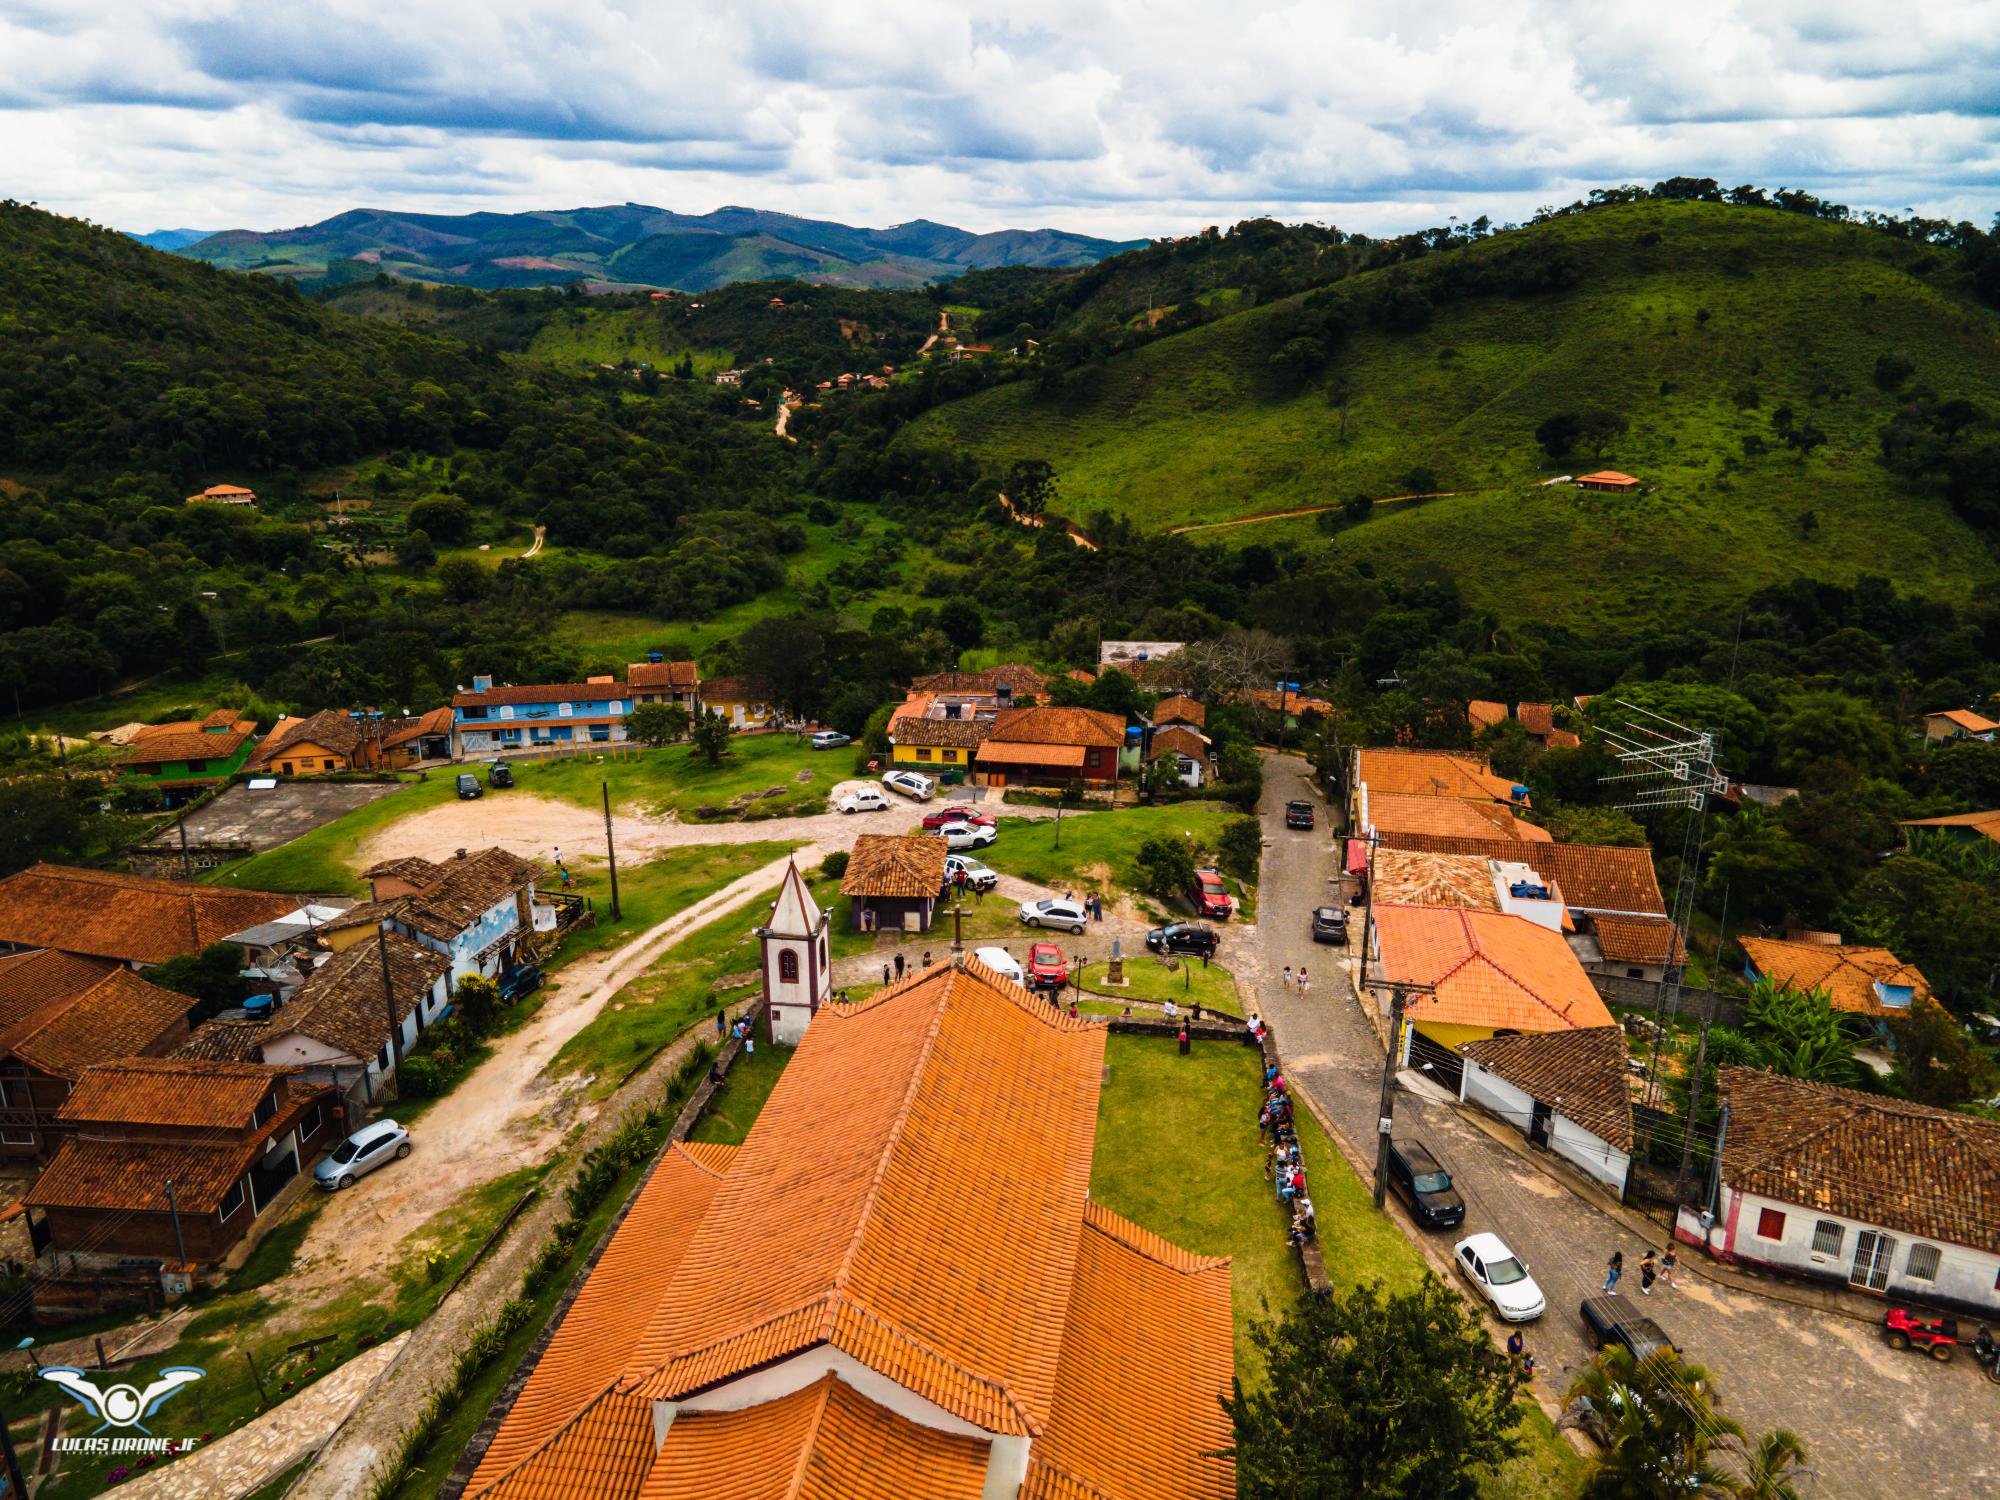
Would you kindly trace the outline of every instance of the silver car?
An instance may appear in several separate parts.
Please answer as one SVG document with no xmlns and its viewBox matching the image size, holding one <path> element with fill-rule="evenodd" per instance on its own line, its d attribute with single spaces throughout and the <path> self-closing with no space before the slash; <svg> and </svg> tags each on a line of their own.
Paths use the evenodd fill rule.
<svg viewBox="0 0 2000 1500">
<path fill-rule="evenodd" d="M 1079 903 L 1058 898 L 1046 898 L 1022 903 L 1019 908 L 1019 919 L 1025 925 L 1032 927 L 1049 927 L 1066 928 L 1079 935 L 1086 931 L 1089 920 L 1088 915 Z"/>
<path fill-rule="evenodd" d="M 408 1131 L 394 1120 L 383 1119 L 364 1126 L 339 1143 L 315 1168 L 315 1183 L 321 1190 L 334 1191 L 352 1186 L 356 1180 L 392 1159 L 404 1159 L 412 1152 Z"/>
</svg>

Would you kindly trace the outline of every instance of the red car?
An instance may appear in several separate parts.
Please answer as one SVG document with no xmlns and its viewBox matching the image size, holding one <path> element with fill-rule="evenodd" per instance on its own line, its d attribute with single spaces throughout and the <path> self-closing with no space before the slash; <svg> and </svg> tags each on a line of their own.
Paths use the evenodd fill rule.
<svg viewBox="0 0 2000 1500">
<path fill-rule="evenodd" d="M 1059 988 L 1065 984 L 1067 976 L 1066 962 L 1062 951 L 1058 945 L 1044 942 L 1031 945 L 1028 965 L 1031 985 Z"/>
<path fill-rule="evenodd" d="M 1196 871 L 1195 879 L 1188 892 L 1189 899 L 1200 916 L 1215 919 L 1227 919 L 1233 914 L 1234 904 L 1219 873 L 1211 868 Z"/>
<path fill-rule="evenodd" d="M 935 830 L 950 824 L 961 823 L 990 827 L 995 826 L 996 821 L 993 816 L 962 809 L 945 808 L 926 814 L 921 821 L 921 826 L 927 830 Z"/>
</svg>

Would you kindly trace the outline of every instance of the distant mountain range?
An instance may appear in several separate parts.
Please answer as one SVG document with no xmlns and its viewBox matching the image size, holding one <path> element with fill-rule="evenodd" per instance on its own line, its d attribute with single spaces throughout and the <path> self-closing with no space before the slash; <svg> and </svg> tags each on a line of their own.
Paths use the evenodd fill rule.
<svg viewBox="0 0 2000 1500">
<path fill-rule="evenodd" d="M 906 287 L 999 266 L 1068 267 L 1087 265 L 1146 241 L 1115 242 L 1051 229 L 972 232 L 922 219 L 880 230 L 739 207 L 690 216 L 637 203 L 559 211 L 438 215 L 355 209 L 311 226 L 273 232 L 164 230 L 136 237 L 146 244 L 223 267 L 294 278 L 314 286 L 352 281 L 382 273 L 432 283 L 490 288 L 584 281 L 699 291 L 736 281 L 789 278 L 853 287 Z"/>
</svg>

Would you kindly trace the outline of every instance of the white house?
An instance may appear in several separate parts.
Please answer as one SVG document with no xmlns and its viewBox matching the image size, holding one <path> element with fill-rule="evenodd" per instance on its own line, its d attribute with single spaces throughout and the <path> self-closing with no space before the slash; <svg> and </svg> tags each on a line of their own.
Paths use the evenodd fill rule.
<svg viewBox="0 0 2000 1500">
<path fill-rule="evenodd" d="M 449 959 L 392 931 L 380 940 L 357 943 L 324 959 L 271 1020 L 256 1044 L 263 1063 L 305 1068 L 309 1079 L 331 1081 L 344 1091 L 366 1072 L 370 1098 L 393 1063 L 382 972 L 383 948 L 387 953 L 391 992 L 395 997 L 405 1054 L 449 1006 L 452 976 Z"/>
<path fill-rule="evenodd" d="M 831 997 L 829 937 L 830 914 L 818 907 L 794 865 L 790 864 L 768 923 L 756 930 L 760 941 L 760 966 L 769 1040 L 789 1046 L 798 1045 L 817 1010 Z"/>
<path fill-rule="evenodd" d="M 1720 1168 L 1707 1212 L 1681 1208 L 1676 1235 L 1727 1260 L 1758 1263 L 1892 1297 L 1959 1308 L 1983 1317 L 2000 1309 L 2000 1123 L 1743 1068 L 1720 1071 L 1720 1099 L 1726 1110 Z"/>
<path fill-rule="evenodd" d="M 1475 1104 L 1503 1120 L 1622 1199 L 1629 1173 L 1633 1140 L 1627 1045 L 1620 1026 L 1601 1026 L 1562 1031 L 1498 1036 L 1462 1044 L 1458 1050 L 1464 1060 L 1460 1089 L 1461 1102 Z"/>
<path fill-rule="evenodd" d="M 339 921 L 347 928 L 388 924 L 391 930 L 449 959 L 452 983 L 469 972 L 495 978 L 511 966 L 520 943 L 534 931 L 554 926 L 554 911 L 534 906 L 534 882 L 540 870 L 532 863 L 497 847 L 437 863 L 413 856 L 379 863 L 363 873 L 371 882 L 373 900 L 346 913 Z M 328 934 L 329 946 L 345 946 L 338 930 Z"/>
</svg>

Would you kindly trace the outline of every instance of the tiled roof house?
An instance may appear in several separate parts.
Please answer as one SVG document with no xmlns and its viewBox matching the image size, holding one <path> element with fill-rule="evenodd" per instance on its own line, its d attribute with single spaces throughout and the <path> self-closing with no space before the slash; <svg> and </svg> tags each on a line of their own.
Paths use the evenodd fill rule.
<svg viewBox="0 0 2000 1500">
<path fill-rule="evenodd" d="M 1099 782 L 1114 781 L 1125 736 L 1124 718 L 1116 714 L 1077 707 L 1037 706 L 1004 710 L 996 716 L 986 739 L 975 754 L 975 763 L 994 786 L 1019 781 L 1059 782 L 1074 779 Z"/>
<path fill-rule="evenodd" d="M 972 962 L 931 969 L 858 1004 L 822 1007 L 740 1149 L 678 1146 L 666 1153 L 505 1413 L 464 1494 L 476 1500 L 798 1497 L 1050 1500 L 1224 1500 L 1235 1493 L 1223 1410 L 1232 1364 L 1228 1261 L 1192 1256 L 1088 1200 L 1105 1032 L 1054 1011 Z"/>
<path fill-rule="evenodd" d="M 841 883 L 840 892 L 850 900 L 854 929 L 928 931 L 943 886 L 947 847 L 943 838 L 922 834 L 897 835 L 863 834 L 857 838 Z"/>
<path fill-rule="evenodd" d="M 1731 1111 L 1722 1151 L 1717 1212 L 1708 1227 L 1683 1210 L 1676 1232 L 1698 1243 L 1703 1233 L 1725 1258 L 1755 1261 L 1898 1298 L 1969 1310 L 1990 1317 L 2000 1304 L 2000 1123 L 1896 1100 L 1732 1066 L 1719 1073 L 1719 1095 Z"/>
<path fill-rule="evenodd" d="M 39 863 L 0 881 L 0 947 L 45 947 L 115 960 L 137 968 L 197 950 L 240 930 L 287 915 L 299 906 L 294 896 Z"/>
<path fill-rule="evenodd" d="M 1803 992 L 1826 991 L 1834 1008 L 1880 1021 L 1909 1014 L 1917 1002 L 1931 999 L 1930 987 L 1921 972 L 1885 948 L 1746 937 L 1740 940 L 1750 966 L 1750 978 L 1767 978 L 1774 984 Z"/>
</svg>

